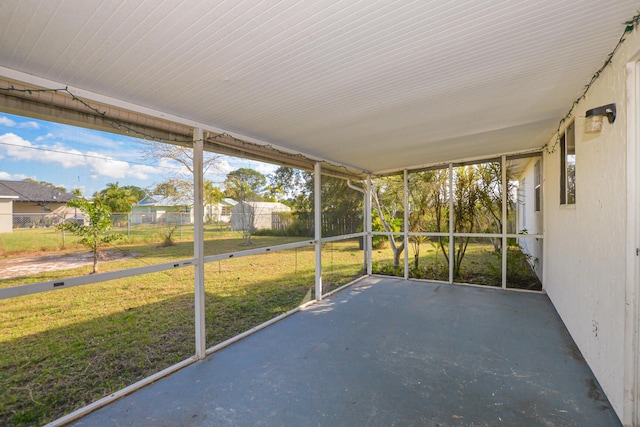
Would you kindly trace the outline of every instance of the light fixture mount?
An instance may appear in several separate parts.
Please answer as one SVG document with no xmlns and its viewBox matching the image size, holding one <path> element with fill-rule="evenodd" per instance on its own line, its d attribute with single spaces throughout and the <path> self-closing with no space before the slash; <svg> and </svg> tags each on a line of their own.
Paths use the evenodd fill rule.
<svg viewBox="0 0 640 427">
<path fill-rule="evenodd" d="M 606 105 L 587 110 L 586 117 L 597 116 L 607 116 L 609 123 L 614 123 L 616 116 L 616 106 L 615 102 L 610 104 Z"/>
<path fill-rule="evenodd" d="M 606 116 L 610 124 L 614 123 L 616 116 L 616 104 L 612 103 L 606 105 L 594 108 L 586 111 L 585 129 L 585 133 L 598 133 L 602 130 L 602 126 L 603 118 Z"/>
</svg>

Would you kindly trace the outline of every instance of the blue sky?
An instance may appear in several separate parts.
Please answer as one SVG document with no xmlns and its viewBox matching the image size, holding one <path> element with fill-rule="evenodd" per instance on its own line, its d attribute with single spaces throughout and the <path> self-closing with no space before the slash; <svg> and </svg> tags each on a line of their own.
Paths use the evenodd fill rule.
<svg viewBox="0 0 640 427">
<path fill-rule="evenodd" d="M 107 183 L 118 182 L 120 186 L 135 185 L 145 189 L 184 172 L 178 163 L 165 160 L 142 160 L 140 143 L 134 138 L 18 116 L 0 113 L 0 180 L 22 180 L 26 178 L 49 182 L 64 187 L 69 191 L 75 188 L 81 188 L 84 195 L 89 196 L 105 187 Z M 242 167 L 254 169 L 266 175 L 274 171 L 278 166 L 233 157 L 221 156 L 219 160 L 217 170 L 209 172 L 205 178 L 221 184 L 228 172 Z"/>
</svg>

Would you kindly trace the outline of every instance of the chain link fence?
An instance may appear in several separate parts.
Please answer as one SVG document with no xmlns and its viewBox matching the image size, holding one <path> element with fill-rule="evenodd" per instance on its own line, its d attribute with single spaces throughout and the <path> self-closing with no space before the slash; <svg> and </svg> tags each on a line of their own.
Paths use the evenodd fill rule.
<svg viewBox="0 0 640 427">
<path fill-rule="evenodd" d="M 27 213 L 15 214 L 14 212 L 12 220 L 12 226 L 14 229 L 35 228 L 48 228 L 55 227 L 64 221 L 74 220 L 74 216 L 68 217 L 70 216 L 65 217 L 57 214 L 47 213 Z"/>
</svg>

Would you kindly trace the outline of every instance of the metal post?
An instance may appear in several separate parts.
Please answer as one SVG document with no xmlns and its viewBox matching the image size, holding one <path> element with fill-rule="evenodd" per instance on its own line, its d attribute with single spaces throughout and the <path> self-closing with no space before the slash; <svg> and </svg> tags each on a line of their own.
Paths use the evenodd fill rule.
<svg viewBox="0 0 640 427">
<path fill-rule="evenodd" d="M 408 170 L 404 169 L 403 177 L 404 189 L 404 198 L 403 202 L 404 208 L 404 224 L 403 229 L 404 255 L 404 277 L 406 281 L 409 277 L 409 260 L 408 256 L 409 246 L 408 236 L 409 226 L 409 198 L 408 175 Z"/>
<path fill-rule="evenodd" d="M 199 128 L 194 130 L 193 142 L 194 198 L 193 202 L 194 208 L 194 257 L 196 261 L 195 266 L 194 288 L 195 288 L 194 302 L 195 312 L 195 355 L 197 359 L 203 359 L 206 354 L 205 313 L 204 265 L 204 234 L 203 209 L 203 130 Z"/>
<path fill-rule="evenodd" d="M 449 165 L 449 241 L 449 283 L 453 283 L 454 277 L 454 262 L 455 258 L 454 233 L 454 211 L 453 188 L 453 165 L 451 162 Z"/>
<path fill-rule="evenodd" d="M 508 188 L 506 164 L 506 155 L 501 155 L 501 173 L 502 205 L 502 281 L 502 288 L 506 290 L 507 284 L 507 235 L 507 214 Z"/>
<path fill-rule="evenodd" d="M 350 180 L 347 180 L 348 187 L 359 192 L 363 194 L 363 235 L 360 239 L 362 240 L 363 262 L 364 271 L 367 271 L 368 260 L 367 255 L 367 247 L 366 236 L 368 224 L 367 219 L 366 212 L 368 211 L 367 206 L 367 201 L 369 193 L 367 191 L 367 185 L 365 181 L 365 189 L 361 188 L 352 184 Z M 354 232 L 353 231 L 351 226 L 350 233 Z"/>
<path fill-rule="evenodd" d="M 365 225 L 365 244 L 366 270 L 368 275 L 372 275 L 372 203 L 371 196 L 372 192 L 371 177 L 372 176 L 368 175 L 366 181 L 365 208 Z"/>
<path fill-rule="evenodd" d="M 321 192 L 321 165 L 318 161 L 314 166 L 314 214 L 315 236 L 315 259 L 316 263 L 315 270 L 315 299 L 318 301 L 322 300 L 322 244 L 321 239 L 322 239 Z"/>
</svg>

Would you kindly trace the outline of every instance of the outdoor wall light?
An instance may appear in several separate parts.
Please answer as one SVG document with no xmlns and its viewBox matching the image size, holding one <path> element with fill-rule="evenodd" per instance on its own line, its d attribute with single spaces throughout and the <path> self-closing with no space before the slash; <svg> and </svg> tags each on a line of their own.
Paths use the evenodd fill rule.
<svg viewBox="0 0 640 427">
<path fill-rule="evenodd" d="M 598 133 L 602 130 L 603 118 L 605 115 L 610 123 L 614 123 L 616 116 L 616 103 L 610 104 L 591 109 L 586 112 L 585 129 L 585 133 Z"/>
</svg>

